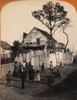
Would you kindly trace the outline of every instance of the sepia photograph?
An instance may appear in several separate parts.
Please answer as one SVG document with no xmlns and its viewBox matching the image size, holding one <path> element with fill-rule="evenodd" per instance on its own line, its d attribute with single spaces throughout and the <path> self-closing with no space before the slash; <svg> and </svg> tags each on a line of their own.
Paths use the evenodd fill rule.
<svg viewBox="0 0 77 100">
<path fill-rule="evenodd" d="M 4 2 L 0 1 L 3 6 L 0 7 L 0 17 L 1 45 L 1 67 L 0 88 L 0 100 L 77 100 L 77 9 L 75 6 L 77 2 L 71 0 L 73 2 L 65 2 L 70 0 L 7 0 L 8 1 L 4 0 L 2 1 Z"/>
</svg>

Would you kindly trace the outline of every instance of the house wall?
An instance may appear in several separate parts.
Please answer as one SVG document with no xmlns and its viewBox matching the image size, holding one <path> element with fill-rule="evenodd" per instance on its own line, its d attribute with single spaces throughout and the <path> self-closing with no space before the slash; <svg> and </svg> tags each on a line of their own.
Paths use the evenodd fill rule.
<svg viewBox="0 0 77 100">
<path fill-rule="evenodd" d="M 26 53 L 28 54 L 21 54 L 18 56 L 16 56 L 15 61 L 17 61 L 19 64 L 19 61 L 22 65 L 23 61 L 24 61 L 28 63 L 31 62 L 31 63 L 34 67 L 35 70 L 41 70 L 41 66 L 44 62 L 45 66 L 45 68 L 49 68 L 50 63 L 49 60 L 49 54 L 47 54 L 47 51 L 43 50 L 32 50 L 29 52 Z"/>
<path fill-rule="evenodd" d="M 47 55 L 46 54 L 44 50 L 36 50 L 34 54 L 32 55 L 31 56 L 31 63 L 34 67 L 35 70 L 41 70 L 41 66 L 44 62 L 45 68 L 48 68 L 49 66 L 49 56 Z"/>
<path fill-rule="evenodd" d="M 10 58 L 10 55 L 12 51 L 10 50 L 6 50 L 2 48 L 1 49 L 1 57 Z"/>
<path fill-rule="evenodd" d="M 63 65 L 67 65 L 73 63 L 73 55 L 69 53 L 63 53 L 62 56 L 62 63 Z"/>
<path fill-rule="evenodd" d="M 73 55 L 69 53 L 59 52 L 58 51 L 55 53 L 50 54 L 50 60 L 48 61 L 52 61 L 53 65 L 53 67 L 58 66 L 56 65 L 61 65 L 62 63 L 62 66 L 67 65 L 73 63 Z"/>
<path fill-rule="evenodd" d="M 24 43 L 30 42 L 29 43 L 31 42 L 36 43 L 37 38 L 40 38 L 40 45 L 42 45 L 46 44 L 46 43 L 48 40 L 43 34 L 35 29 L 33 30 L 28 34 L 24 40 Z"/>
<path fill-rule="evenodd" d="M 53 66 L 51 67 L 55 67 L 57 65 L 56 58 L 56 54 L 55 53 L 51 53 L 49 57 L 49 62 L 53 61 L 52 62 L 52 64 Z"/>
</svg>

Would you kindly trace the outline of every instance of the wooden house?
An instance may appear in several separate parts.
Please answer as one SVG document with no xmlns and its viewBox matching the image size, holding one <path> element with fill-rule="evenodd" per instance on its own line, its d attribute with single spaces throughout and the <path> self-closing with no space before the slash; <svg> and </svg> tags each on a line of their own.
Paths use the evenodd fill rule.
<svg viewBox="0 0 77 100">
<path fill-rule="evenodd" d="M 1 41 L 1 58 L 10 58 L 11 52 L 12 52 L 11 47 L 7 42 L 3 41 Z"/>
<path fill-rule="evenodd" d="M 49 65 L 49 57 L 51 49 L 53 51 L 55 51 L 55 44 L 58 42 L 53 38 L 52 38 L 50 34 L 45 31 L 35 27 L 30 31 L 30 33 L 26 35 L 27 36 L 23 39 L 23 43 L 22 46 L 27 52 L 27 56 L 26 60 L 27 62 L 31 62 L 35 67 L 37 69 L 39 69 L 42 63 L 44 62 L 46 67 L 50 66 Z"/>
</svg>

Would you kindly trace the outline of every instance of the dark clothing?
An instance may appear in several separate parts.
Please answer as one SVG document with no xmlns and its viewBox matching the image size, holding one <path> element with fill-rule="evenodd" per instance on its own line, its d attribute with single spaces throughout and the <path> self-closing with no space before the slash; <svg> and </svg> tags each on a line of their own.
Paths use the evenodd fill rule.
<svg viewBox="0 0 77 100">
<path fill-rule="evenodd" d="M 54 64 L 50 63 L 50 71 L 52 69 L 53 65 Z"/>
<path fill-rule="evenodd" d="M 21 71 L 21 77 L 22 79 L 26 79 L 26 75 L 27 77 L 26 72 L 27 71 L 23 71 L 22 73 Z"/>
<path fill-rule="evenodd" d="M 15 62 L 14 67 L 13 76 L 16 77 L 18 76 L 18 64 L 16 63 Z"/>
<path fill-rule="evenodd" d="M 41 69 L 41 71 L 44 71 L 45 66 L 43 65 L 45 64 L 42 64 Z"/>
<path fill-rule="evenodd" d="M 12 75 L 9 73 L 6 74 L 7 84 L 9 86 L 11 86 L 11 83 Z"/>
<path fill-rule="evenodd" d="M 16 77 L 18 76 L 18 69 L 16 67 L 13 72 L 13 76 Z"/>
<path fill-rule="evenodd" d="M 31 63 L 29 62 L 27 66 L 28 66 L 29 70 L 31 67 Z"/>
<path fill-rule="evenodd" d="M 21 88 L 22 88 L 26 87 L 24 85 L 27 73 L 25 72 L 27 71 L 23 71 L 22 73 L 21 71 L 21 77 L 22 81 Z"/>
<path fill-rule="evenodd" d="M 55 79 L 57 78 L 60 78 L 61 80 L 61 75 L 59 71 L 55 71 L 54 70 L 53 75 Z"/>
<path fill-rule="evenodd" d="M 11 80 L 7 79 L 7 86 L 11 86 Z"/>
<path fill-rule="evenodd" d="M 19 65 L 19 72 L 21 75 L 21 65 Z"/>
<path fill-rule="evenodd" d="M 34 77 L 35 72 L 34 69 L 30 68 L 29 71 L 29 80 L 32 80 L 33 83 Z"/>
<path fill-rule="evenodd" d="M 51 87 L 55 81 L 54 82 L 54 77 L 50 76 L 48 76 L 48 82 L 47 83 L 49 87 Z"/>
<path fill-rule="evenodd" d="M 61 79 L 61 75 L 59 71 L 56 72 L 56 77 Z"/>
<path fill-rule="evenodd" d="M 21 88 L 25 88 L 25 84 L 24 86 L 25 80 L 23 78 L 22 81 Z"/>
</svg>

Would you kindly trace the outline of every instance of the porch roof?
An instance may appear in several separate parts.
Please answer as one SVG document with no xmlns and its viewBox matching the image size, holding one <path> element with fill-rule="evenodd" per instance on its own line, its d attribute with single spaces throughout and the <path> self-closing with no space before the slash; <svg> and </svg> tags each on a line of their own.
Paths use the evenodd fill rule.
<svg viewBox="0 0 77 100">
<path fill-rule="evenodd" d="M 36 46 L 23 46 L 21 47 L 27 50 L 31 50 L 29 49 L 34 50 L 43 50 L 45 47 L 45 45 L 40 45 Z"/>
</svg>

